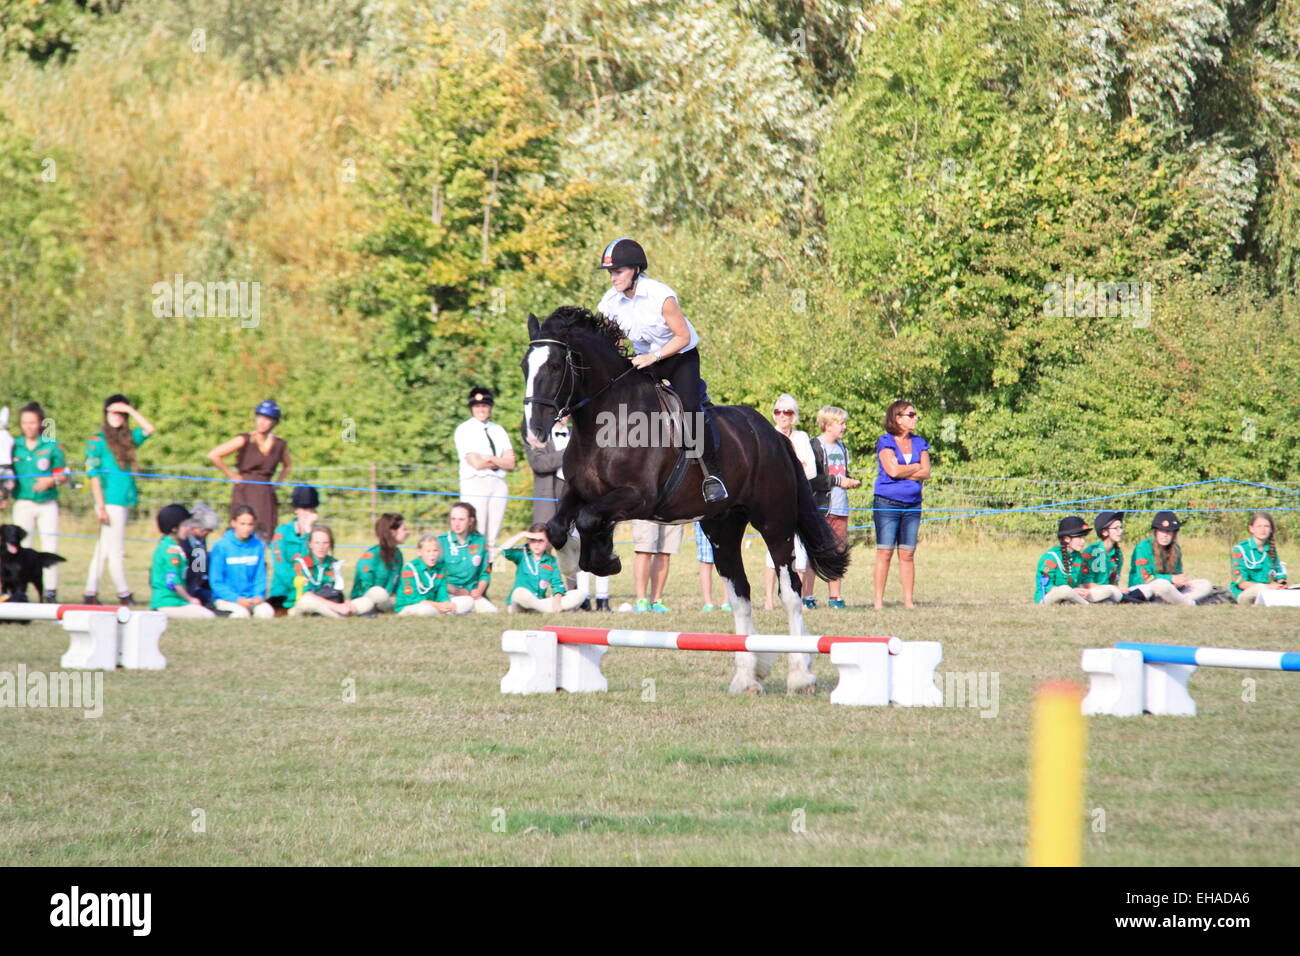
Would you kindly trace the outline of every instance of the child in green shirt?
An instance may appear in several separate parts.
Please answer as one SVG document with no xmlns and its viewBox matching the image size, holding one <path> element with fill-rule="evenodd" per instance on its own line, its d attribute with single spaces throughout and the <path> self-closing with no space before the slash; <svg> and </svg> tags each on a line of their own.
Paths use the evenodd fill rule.
<svg viewBox="0 0 1300 956">
<path fill-rule="evenodd" d="M 358 615 L 373 616 L 382 611 L 395 611 L 395 598 L 404 561 L 399 545 L 405 541 L 409 532 L 402 515 L 394 513 L 383 513 L 375 523 L 375 532 L 379 543 L 367 550 L 358 563 L 351 594 L 352 604 Z"/>
<path fill-rule="evenodd" d="M 136 451 L 154 431 L 154 426 L 128 403 L 126 396 L 115 394 L 106 399 L 104 405 L 104 420 L 99 433 L 86 444 L 86 467 L 99 525 L 99 538 L 92 556 L 84 592 L 84 603 L 96 605 L 99 581 L 106 563 L 120 603 L 129 605 L 133 602 L 125 571 L 125 532 L 129 509 L 137 504 L 138 496 L 134 475 L 139 469 Z M 137 423 L 133 429 L 128 426 L 128 417 Z"/>
<path fill-rule="evenodd" d="M 307 538 L 318 517 L 319 495 L 313 486 L 298 486 L 293 489 L 291 502 L 295 515 L 294 519 L 275 528 L 270 545 L 270 558 L 273 567 L 269 601 L 275 607 L 285 610 L 293 608 L 296 597 L 294 585 L 296 559 L 307 553 Z"/>
<path fill-rule="evenodd" d="M 1102 511 L 1096 518 L 1094 524 L 1099 540 L 1087 546 L 1082 553 L 1085 560 L 1083 583 L 1089 601 L 1095 603 L 1110 601 L 1118 603 L 1127 591 L 1119 585 L 1123 564 L 1123 554 L 1119 546 L 1123 533 L 1123 512 Z"/>
<path fill-rule="evenodd" d="M 150 608 L 163 613 L 170 618 L 185 619 L 215 618 L 214 612 L 203 606 L 197 597 L 190 595 L 184 587 L 185 555 L 179 540 L 181 530 L 191 518 L 190 512 L 182 505 L 172 504 L 160 509 L 157 518 L 158 526 L 163 535 L 155 549 L 150 572 L 151 597 Z"/>
<path fill-rule="evenodd" d="M 467 596 L 472 599 L 475 611 L 482 613 L 494 613 L 499 610 L 485 595 L 491 580 L 487 543 L 484 537 L 476 531 L 476 508 L 467 502 L 458 502 L 452 506 L 449 516 L 449 531 L 438 538 L 442 555 L 442 571 L 446 578 L 449 596 Z"/>
<path fill-rule="evenodd" d="M 1088 591 L 1082 584 L 1087 566 L 1082 552 L 1087 533 L 1087 526 L 1081 517 L 1071 516 L 1062 519 L 1058 524 L 1058 544 L 1044 553 L 1038 562 L 1036 580 L 1035 603 L 1042 605 L 1062 603 L 1089 604 Z"/>
<path fill-rule="evenodd" d="M 435 616 L 443 614 L 467 614 L 474 610 L 474 601 L 467 595 L 450 596 L 440 562 L 442 555 L 438 535 L 426 534 L 418 541 L 417 558 L 407 563 L 402 569 L 397 591 L 395 605 L 398 616 Z"/>
<path fill-rule="evenodd" d="M 566 593 L 566 588 L 555 558 L 550 552 L 546 533 L 546 524 L 540 522 L 532 525 L 529 530 L 515 535 L 502 545 L 501 554 L 517 566 L 516 576 L 510 595 L 507 612 L 524 611 L 557 612 L 574 609 L 586 599 L 586 595 L 581 589 Z M 528 541 L 526 550 L 515 546 L 524 539 Z"/>
<path fill-rule="evenodd" d="M 318 615 L 331 618 L 347 617 L 354 614 L 352 603 L 344 596 L 341 564 L 332 554 L 334 543 L 332 529 L 317 522 L 309 534 L 307 554 L 298 556 L 294 562 L 294 602 L 289 616 Z"/>
<path fill-rule="evenodd" d="M 1153 536 L 1139 543 L 1134 549 L 1128 584 L 1142 593 L 1148 599 L 1171 604 L 1189 606 L 1213 593 L 1213 584 L 1205 579 L 1191 579 L 1183 571 L 1181 549 L 1176 540 L 1181 526 L 1177 517 L 1172 511 L 1160 511 L 1154 517 L 1152 522 Z"/>
<path fill-rule="evenodd" d="M 1287 570 L 1278 557 L 1274 540 L 1274 523 L 1270 514 L 1262 511 L 1253 512 L 1248 528 L 1251 537 L 1233 547 L 1231 558 L 1231 591 L 1237 603 L 1242 605 L 1253 604 L 1261 591 L 1272 589 L 1285 589 L 1287 585 Z"/>
</svg>

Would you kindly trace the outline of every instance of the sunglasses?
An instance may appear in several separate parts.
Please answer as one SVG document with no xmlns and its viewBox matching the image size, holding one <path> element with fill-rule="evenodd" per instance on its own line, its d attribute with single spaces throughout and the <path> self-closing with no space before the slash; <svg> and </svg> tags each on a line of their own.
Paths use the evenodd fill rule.
<svg viewBox="0 0 1300 956">
<path fill-rule="evenodd" d="M 791 409 L 779 409 L 774 409 L 774 414 L 781 415 L 794 415 L 796 414 L 795 410 Z"/>
<path fill-rule="evenodd" d="M 919 414 L 915 411 L 903 413 L 898 417 L 907 417 L 918 418 Z"/>
</svg>

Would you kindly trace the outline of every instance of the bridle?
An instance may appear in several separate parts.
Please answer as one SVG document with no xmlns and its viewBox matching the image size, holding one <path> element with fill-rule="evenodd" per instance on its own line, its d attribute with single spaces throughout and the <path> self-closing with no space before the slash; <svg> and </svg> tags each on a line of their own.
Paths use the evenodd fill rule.
<svg viewBox="0 0 1300 956">
<path fill-rule="evenodd" d="M 529 349 L 538 345 L 556 344 L 565 349 L 565 367 L 559 387 L 553 399 L 525 396 L 525 402 L 536 404 L 555 409 L 555 419 L 559 420 L 577 411 L 603 393 L 629 373 L 637 370 L 635 366 L 631 366 L 607 382 L 597 391 L 573 405 L 573 397 L 577 387 L 579 370 L 587 367 L 578 363 L 574 350 L 568 343 L 553 339 L 536 339 L 529 342 Z M 559 401 L 566 379 L 569 383 L 567 394 L 562 405 Z"/>
</svg>

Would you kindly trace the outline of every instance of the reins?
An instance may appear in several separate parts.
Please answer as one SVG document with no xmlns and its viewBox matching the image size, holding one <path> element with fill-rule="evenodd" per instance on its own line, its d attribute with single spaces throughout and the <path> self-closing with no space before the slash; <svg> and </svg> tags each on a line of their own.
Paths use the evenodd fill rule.
<svg viewBox="0 0 1300 956">
<path fill-rule="evenodd" d="M 638 371 L 635 366 L 630 365 L 628 369 L 606 382 L 601 388 L 586 398 L 582 399 L 575 404 L 570 404 L 578 380 L 574 370 L 574 350 L 567 342 L 551 339 L 538 339 L 529 341 L 529 348 L 543 344 L 556 344 L 564 347 L 566 361 L 565 376 L 572 378 L 564 405 L 558 404 L 559 392 L 557 392 L 554 400 L 526 396 L 525 401 L 557 409 L 555 418 L 560 419 L 580 409 L 598 397 L 631 372 Z"/>
</svg>

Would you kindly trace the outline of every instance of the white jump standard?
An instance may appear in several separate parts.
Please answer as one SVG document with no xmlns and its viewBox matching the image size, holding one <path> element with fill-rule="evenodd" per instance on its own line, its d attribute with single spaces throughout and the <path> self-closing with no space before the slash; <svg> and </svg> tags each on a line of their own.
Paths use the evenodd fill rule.
<svg viewBox="0 0 1300 956">
<path fill-rule="evenodd" d="M 942 704 L 942 693 L 934 682 L 934 671 L 942 657 L 942 645 L 937 642 L 903 642 L 893 637 L 758 635 L 716 634 L 550 626 L 534 631 L 510 630 L 502 634 L 502 648 L 509 658 L 511 667 L 501 682 L 502 693 L 553 693 L 558 689 L 574 692 L 604 692 L 609 686 L 601 670 L 601 660 L 610 647 L 627 647 L 757 653 L 828 654 L 839 673 L 839 683 L 830 698 L 832 703 L 854 706 L 884 706 L 892 701 L 904 706 L 936 706 Z"/>
<path fill-rule="evenodd" d="M 1090 690 L 1082 705 L 1083 713 L 1119 716 L 1136 716 L 1144 712 L 1162 715 L 1195 716 L 1196 706 L 1187 689 L 1187 682 L 1198 666 L 1287 671 L 1300 671 L 1300 653 L 1120 642 L 1112 649 L 1086 649 L 1082 656 L 1082 668 L 1091 678 Z"/>
<path fill-rule="evenodd" d="M 61 668 L 87 670 L 112 670 L 116 668 L 161 670 L 167 663 L 157 645 L 167 626 L 167 616 L 155 611 L 133 611 L 126 606 L 108 605 L 65 605 L 19 602 L 0 602 L 0 620 L 31 621 L 51 621 L 60 623 L 69 636 L 69 647 L 60 660 Z"/>
</svg>

